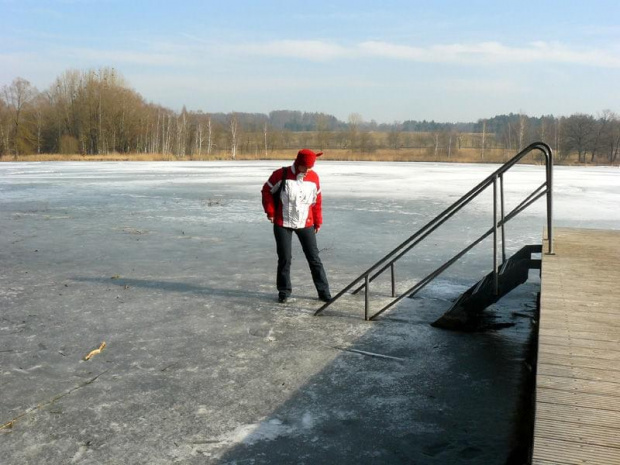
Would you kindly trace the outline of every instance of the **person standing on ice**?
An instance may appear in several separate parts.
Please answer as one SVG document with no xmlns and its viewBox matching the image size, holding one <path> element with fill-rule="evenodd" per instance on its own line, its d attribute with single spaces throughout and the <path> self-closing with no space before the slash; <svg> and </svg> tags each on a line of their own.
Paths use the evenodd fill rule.
<svg viewBox="0 0 620 465">
<path fill-rule="evenodd" d="M 316 153 L 308 149 L 302 149 L 298 153 L 293 165 L 275 170 L 262 188 L 262 204 L 267 217 L 273 224 L 278 260 L 276 281 L 278 293 L 278 302 L 285 303 L 293 291 L 290 276 L 290 270 L 292 259 L 291 249 L 293 232 L 297 235 L 310 268 L 313 281 L 320 301 L 329 302 L 331 298 L 327 277 L 319 255 L 316 238 L 322 224 L 322 197 L 318 175 L 313 169 L 317 157 L 322 155 L 322 152 Z"/>
</svg>

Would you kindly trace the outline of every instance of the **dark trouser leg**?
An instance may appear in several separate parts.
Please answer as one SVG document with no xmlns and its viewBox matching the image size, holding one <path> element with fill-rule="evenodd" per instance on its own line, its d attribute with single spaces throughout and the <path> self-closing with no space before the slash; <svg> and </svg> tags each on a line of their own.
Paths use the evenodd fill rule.
<svg viewBox="0 0 620 465">
<path fill-rule="evenodd" d="M 295 231 L 299 239 L 310 268 L 313 280 L 319 296 L 329 296 L 330 294 L 329 286 L 326 274 L 322 263 L 320 259 L 316 239 L 316 234 L 313 227 L 307 227 L 309 228 L 297 229 Z"/>
<path fill-rule="evenodd" d="M 291 250 L 292 234 L 292 229 L 284 228 L 274 224 L 274 233 L 278 258 L 277 275 L 277 288 L 279 293 L 284 293 L 288 296 L 292 293 L 292 287 L 290 277 L 290 270 L 292 258 Z"/>
</svg>

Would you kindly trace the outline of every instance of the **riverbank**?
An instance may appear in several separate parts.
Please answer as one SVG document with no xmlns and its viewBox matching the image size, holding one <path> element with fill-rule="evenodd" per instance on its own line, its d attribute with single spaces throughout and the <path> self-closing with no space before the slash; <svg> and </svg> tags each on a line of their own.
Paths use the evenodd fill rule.
<svg viewBox="0 0 620 465">
<path fill-rule="evenodd" d="M 405 148 L 396 150 L 383 149 L 368 153 L 357 152 L 345 149 L 325 149 L 322 160 L 339 161 L 418 162 L 463 163 L 488 163 L 501 164 L 507 161 L 518 152 L 514 150 L 496 149 L 486 149 L 483 154 L 479 148 L 469 148 L 461 149 L 452 156 L 436 154 L 430 148 Z M 96 161 L 131 161 L 136 162 L 159 161 L 231 161 L 232 157 L 229 151 L 217 151 L 210 154 L 197 154 L 180 156 L 172 154 L 152 153 L 116 153 L 89 155 L 77 154 L 42 154 L 8 155 L 0 156 L 0 162 Z M 288 150 L 243 152 L 237 152 L 235 160 L 257 161 L 272 160 L 291 160 L 296 153 L 296 149 Z M 585 163 L 579 162 L 576 153 L 569 156 L 555 159 L 553 164 L 565 166 L 609 166 L 610 164 L 603 161 L 597 161 Z M 542 160 L 539 154 L 534 153 L 522 160 L 522 164 L 541 164 Z M 618 162 L 611 166 L 619 166 Z"/>
</svg>

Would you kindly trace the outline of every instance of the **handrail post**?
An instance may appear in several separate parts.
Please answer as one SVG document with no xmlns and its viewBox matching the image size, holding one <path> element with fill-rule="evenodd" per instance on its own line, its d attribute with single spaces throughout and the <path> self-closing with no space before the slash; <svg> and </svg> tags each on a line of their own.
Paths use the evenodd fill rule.
<svg viewBox="0 0 620 465">
<path fill-rule="evenodd" d="M 390 266 L 391 266 L 391 283 L 392 297 L 394 297 L 396 296 L 395 281 L 395 266 L 393 262 L 392 262 Z"/>
<path fill-rule="evenodd" d="M 553 153 L 550 147 L 548 147 L 547 162 L 547 209 L 547 225 L 548 247 L 548 255 L 554 255 L 553 240 L 553 202 L 552 198 L 553 188 Z"/>
<path fill-rule="evenodd" d="M 369 307 L 369 276 L 367 273 L 365 276 L 365 315 L 364 317 L 365 321 L 368 321 Z"/>
<path fill-rule="evenodd" d="M 493 269 L 494 287 L 495 295 L 499 295 L 499 286 L 497 268 L 498 235 L 497 202 L 497 181 L 498 177 L 494 175 L 493 182 L 493 246 Z"/>
<path fill-rule="evenodd" d="M 501 234 L 502 256 L 502 266 L 506 261 L 505 235 L 505 221 L 504 223 L 505 215 L 505 207 L 504 192 L 503 173 L 499 175 L 500 183 L 500 188 L 501 210 Z"/>
</svg>

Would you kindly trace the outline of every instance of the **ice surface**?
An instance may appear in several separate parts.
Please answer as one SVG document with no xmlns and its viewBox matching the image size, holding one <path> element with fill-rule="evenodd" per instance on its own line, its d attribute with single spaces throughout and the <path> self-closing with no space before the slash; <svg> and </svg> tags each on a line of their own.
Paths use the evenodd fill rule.
<svg viewBox="0 0 620 465">
<path fill-rule="evenodd" d="M 132 191 L 151 188 L 155 190 L 189 185 L 198 186 L 210 185 L 221 186 L 222 192 L 212 191 L 211 195 L 216 198 L 230 188 L 252 194 L 259 190 L 271 171 L 287 163 L 280 161 L 238 162 L 143 162 L 75 163 L 71 162 L 53 163 L 0 163 L 2 179 L 0 186 L 4 201 L 13 200 L 11 186 L 18 185 L 25 189 L 29 185 L 46 186 L 45 195 L 61 195 L 65 188 L 79 189 L 102 186 L 111 192 L 122 191 L 122 195 L 132 196 Z M 326 200 L 336 198 L 363 199 L 370 203 L 374 199 L 390 199 L 396 202 L 392 207 L 397 209 L 401 200 L 427 200 L 448 204 L 465 193 L 499 166 L 490 164 L 395 163 L 371 162 L 336 162 L 322 161 L 315 166 L 320 176 Z M 620 209 L 616 208 L 620 195 L 620 169 L 616 167 L 575 167 L 555 166 L 554 171 L 554 206 L 556 221 L 567 226 L 572 222 L 579 224 L 602 221 L 616 223 L 620 222 Z M 507 196 L 528 193 L 544 181 L 544 166 L 518 165 L 505 176 L 505 188 Z M 544 202 L 534 209 L 537 215 L 544 214 Z M 411 214 L 416 212 L 398 210 L 394 213 Z M 173 195 L 169 200 L 182 199 Z"/>
<path fill-rule="evenodd" d="M 242 463 L 364 463 L 452 463 L 505 464 L 521 373 L 524 342 L 529 334 L 537 286 L 535 278 L 491 310 L 499 320 L 516 324 L 502 332 L 464 335 L 440 331 L 429 326 L 457 296 L 491 269 L 493 248 L 487 239 L 414 298 L 405 300 L 376 323 L 363 322 L 363 296 L 347 296 L 342 305 L 320 319 L 311 316 L 319 305 L 303 255 L 295 243 L 292 276 L 296 301 L 281 307 L 275 301 L 275 248 L 270 224 L 261 210 L 260 189 L 280 161 L 218 162 L 0 163 L 0 343 L 1 423 L 61 393 L 72 393 L 22 419 L 3 439 L 3 457 L 12 463 L 116 463 Z M 498 168 L 494 165 L 421 163 L 335 162 L 320 160 L 316 167 L 322 181 L 325 223 L 317 239 L 334 293 Z M 554 224 L 590 228 L 620 229 L 620 169 L 608 167 L 555 167 Z M 492 226 L 490 190 L 458 214 L 396 265 L 397 288 L 409 287 Z M 541 200 L 506 226 L 507 253 L 527 244 L 540 243 L 545 222 L 545 202 Z M 543 166 L 519 165 L 505 177 L 507 210 L 513 207 L 545 180 Z M 374 309 L 388 297 L 390 280 L 381 278 L 371 285 L 371 305 Z M 90 363 L 80 359 L 104 340 L 109 346 Z M 98 380 L 74 391 L 75 386 L 104 371 Z M 395 359 L 367 357 L 362 352 L 382 354 Z"/>
</svg>

